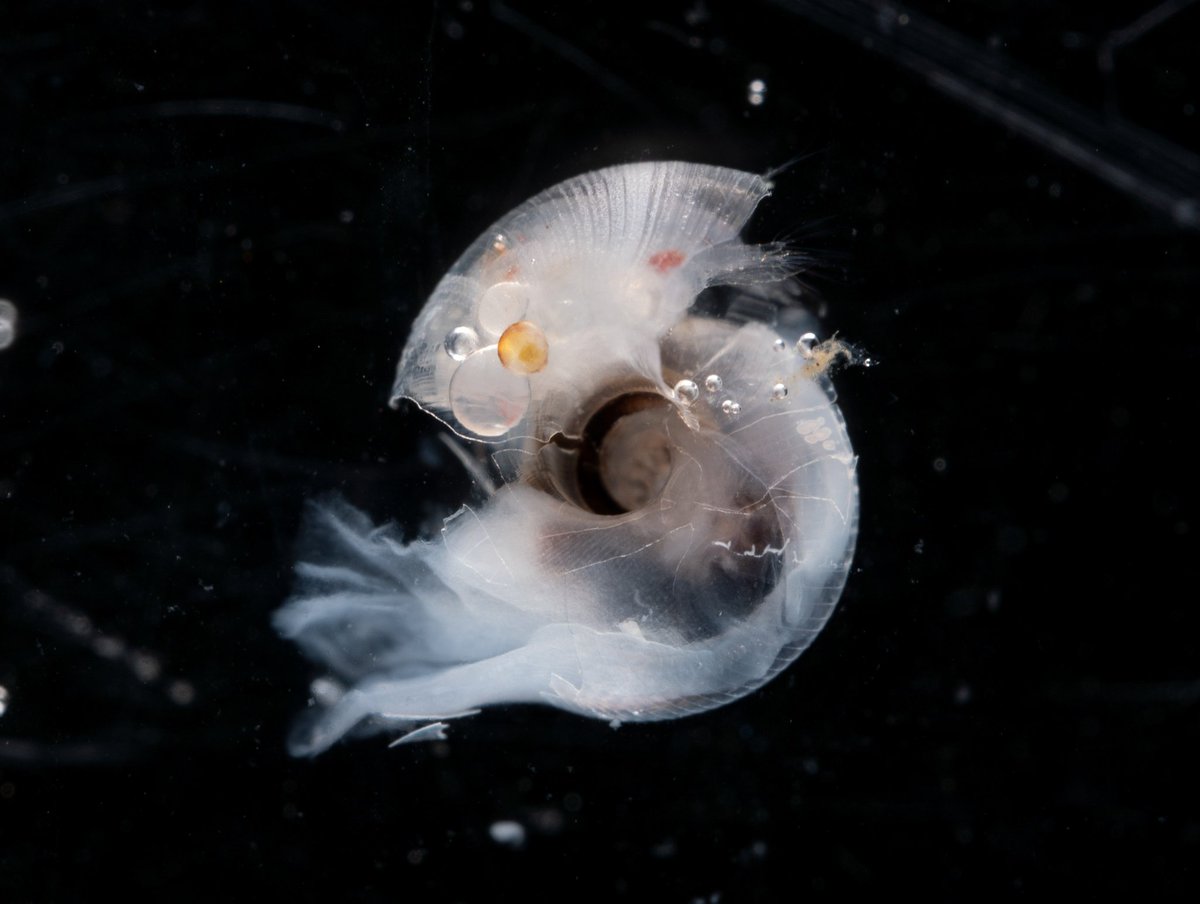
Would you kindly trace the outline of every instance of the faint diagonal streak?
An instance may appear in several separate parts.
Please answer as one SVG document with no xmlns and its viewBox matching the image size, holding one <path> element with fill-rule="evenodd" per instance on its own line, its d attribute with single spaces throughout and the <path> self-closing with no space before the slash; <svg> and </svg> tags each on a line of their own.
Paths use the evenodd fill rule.
<svg viewBox="0 0 1200 904">
<path fill-rule="evenodd" d="M 1064 97 L 1023 66 L 919 14 L 879 0 L 768 0 L 773 4 L 883 55 L 923 78 L 933 89 L 968 106 L 1095 176 L 1143 205 L 1170 217 L 1177 225 L 1191 229 L 1200 228 L 1200 157 L 1154 133 L 1119 118 L 1107 117 Z"/>
</svg>

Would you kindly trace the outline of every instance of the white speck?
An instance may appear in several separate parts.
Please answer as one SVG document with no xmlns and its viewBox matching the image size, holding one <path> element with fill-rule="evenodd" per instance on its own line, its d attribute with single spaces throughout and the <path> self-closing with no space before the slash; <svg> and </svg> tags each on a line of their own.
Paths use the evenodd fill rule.
<svg viewBox="0 0 1200 904">
<path fill-rule="evenodd" d="M 514 848 L 520 848 L 524 846 L 526 838 L 526 830 L 520 823 L 510 820 L 500 820 L 493 823 L 489 828 L 489 833 L 493 841 L 502 845 Z"/>
<path fill-rule="evenodd" d="M 18 311 L 13 303 L 5 299 L 0 299 L 0 350 L 6 349 L 15 341 Z"/>
<path fill-rule="evenodd" d="M 337 682 L 329 678 L 317 678 L 310 683 L 310 692 L 315 702 L 322 706 L 330 706 L 337 702 L 345 693 L 344 688 Z"/>
<path fill-rule="evenodd" d="M 115 659 L 125 654 L 126 647 L 124 643 L 120 638 L 109 635 L 98 635 L 93 643 L 93 649 L 97 655 L 107 659 Z"/>
<path fill-rule="evenodd" d="M 139 650 L 130 657 L 130 665 L 135 675 L 144 683 L 149 683 L 157 680 L 161 673 L 161 665 L 158 659 L 151 654 Z"/>
<path fill-rule="evenodd" d="M 175 680 L 169 685 L 167 693 L 171 701 L 177 705 L 184 706 L 191 704 L 195 698 L 195 691 L 190 682 L 183 680 Z"/>
<path fill-rule="evenodd" d="M 639 624 L 633 619 L 626 619 L 618 624 L 619 630 L 623 633 L 642 640 L 644 636 Z"/>
</svg>

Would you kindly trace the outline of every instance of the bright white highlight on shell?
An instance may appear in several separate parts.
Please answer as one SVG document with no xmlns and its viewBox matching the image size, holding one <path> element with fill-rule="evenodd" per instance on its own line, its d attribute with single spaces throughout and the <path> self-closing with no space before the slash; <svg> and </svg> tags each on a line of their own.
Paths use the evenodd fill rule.
<svg viewBox="0 0 1200 904">
<path fill-rule="evenodd" d="M 406 743 L 442 737 L 445 722 L 491 704 L 540 702 L 609 721 L 670 719 L 729 703 L 767 682 L 809 647 L 833 611 L 849 571 L 859 515 L 854 456 L 825 373 L 814 371 L 801 335 L 813 321 L 784 300 L 795 263 L 779 246 L 746 246 L 738 234 L 771 186 L 760 176 L 716 167 L 670 162 L 633 164 L 592 172 L 552 187 L 513 210 L 477 240 L 442 280 L 416 320 L 398 366 L 392 401 L 408 399 L 443 421 L 464 442 L 490 444 L 498 488 L 479 508 L 464 507 L 446 519 L 440 538 L 408 544 L 347 505 L 314 506 L 297 595 L 276 616 L 276 625 L 349 688 L 340 698 L 314 703 L 292 737 L 293 752 L 314 755 L 350 732 L 389 731 Z M 730 302 L 723 318 L 701 313 L 694 302 L 709 287 L 721 287 Z M 762 320 L 772 310 L 789 329 Z"/>
</svg>

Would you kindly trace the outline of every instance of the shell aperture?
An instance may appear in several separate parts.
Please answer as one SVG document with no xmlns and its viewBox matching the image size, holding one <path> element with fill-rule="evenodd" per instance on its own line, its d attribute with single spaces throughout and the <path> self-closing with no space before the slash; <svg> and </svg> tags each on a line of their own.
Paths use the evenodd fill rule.
<svg viewBox="0 0 1200 904">
<path fill-rule="evenodd" d="M 465 506 L 448 518 L 439 538 L 409 544 L 346 504 L 315 507 L 307 529 L 319 560 L 300 563 L 298 594 L 276 614 L 276 625 L 350 688 L 312 707 L 292 738 L 294 753 L 316 754 L 350 731 L 407 731 L 500 703 L 539 702 L 613 721 L 666 719 L 710 709 L 745 695 L 779 673 L 813 641 L 833 611 L 849 571 L 859 518 L 855 458 L 827 379 L 800 338 L 813 322 L 786 301 L 795 260 L 781 247 L 745 245 L 738 234 L 771 186 L 761 176 L 691 163 L 655 162 L 613 167 L 570 179 L 521 204 L 472 244 L 439 284 L 418 317 L 401 357 L 393 393 L 441 419 L 463 442 L 488 444 L 501 486 L 477 509 Z M 696 301 L 707 288 L 724 294 L 720 316 Z"/>
</svg>

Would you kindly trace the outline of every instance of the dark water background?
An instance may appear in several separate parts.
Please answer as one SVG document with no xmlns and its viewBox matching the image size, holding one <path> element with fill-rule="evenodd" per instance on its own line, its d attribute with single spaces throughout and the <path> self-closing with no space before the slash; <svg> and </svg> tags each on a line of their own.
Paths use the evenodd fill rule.
<svg viewBox="0 0 1200 904">
<path fill-rule="evenodd" d="M 15 342 L 0 354 L 0 894 L 5 902 L 278 897 L 293 900 L 781 900 L 817 892 L 919 890 L 938 898 L 1134 889 L 1152 897 L 1196 891 L 1200 847 L 1200 649 L 1192 424 L 1197 409 L 1200 141 L 1200 5 L 1113 4 L 740 2 L 556 5 L 476 0 L 429 5 L 4 3 L 0 48 L 0 294 L 19 309 Z M 878 362 L 840 377 L 840 400 L 861 459 L 862 525 L 856 568 L 837 613 L 817 644 L 776 682 L 731 707 L 682 721 L 620 728 L 537 707 L 498 708 L 455 726 L 449 743 L 388 750 L 380 738 L 340 746 L 314 762 L 288 759 L 282 742 L 315 670 L 269 629 L 269 614 L 287 595 L 303 500 L 334 491 L 415 534 L 435 528 L 470 489 L 427 417 L 386 408 L 393 367 L 413 316 L 443 271 L 488 223 L 546 185 L 601 165 L 671 157 L 761 171 L 799 157 L 750 226 L 751 239 L 786 238 L 822 260 L 808 280 L 823 299 L 824 322 Z M 521 847 L 492 838 L 499 821 L 521 824 Z"/>
</svg>

